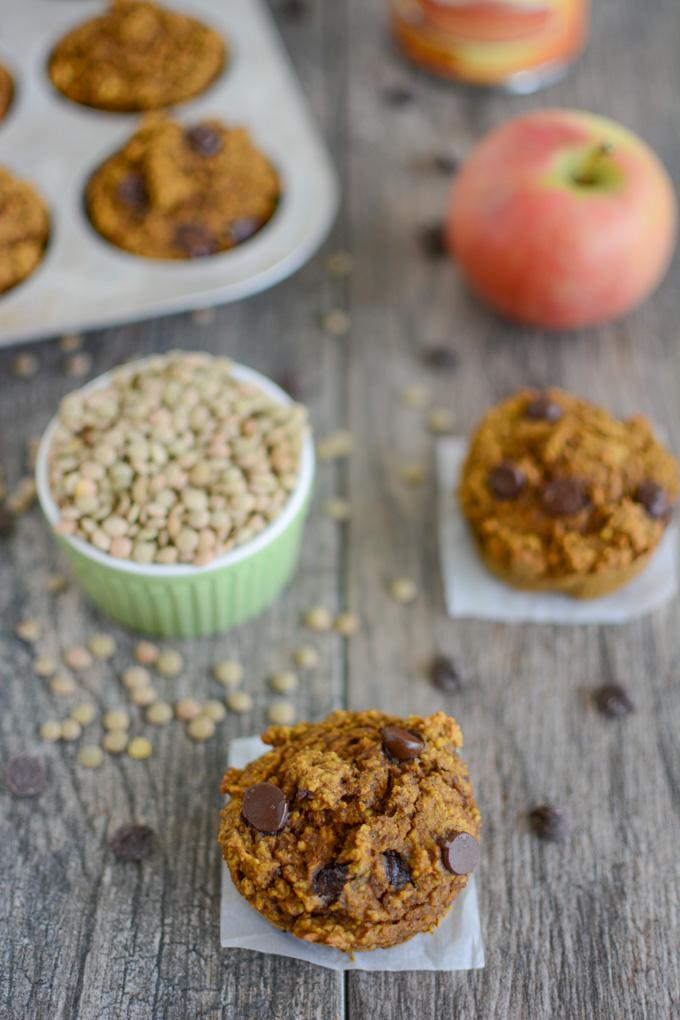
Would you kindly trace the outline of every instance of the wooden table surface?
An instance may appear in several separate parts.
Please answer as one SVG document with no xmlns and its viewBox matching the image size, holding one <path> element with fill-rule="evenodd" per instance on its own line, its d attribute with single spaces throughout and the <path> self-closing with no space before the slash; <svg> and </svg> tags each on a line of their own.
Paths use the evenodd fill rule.
<svg viewBox="0 0 680 1020">
<path fill-rule="evenodd" d="M 591 48 L 565 82 L 527 100 L 456 90 L 408 70 L 389 48 L 380 0 L 311 1 L 307 15 L 293 20 L 276 1 L 274 11 L 339 169 L 345 200 L 330 242 L 304 270 L 266 295 L 220 310 L 210 326 L 182 316 L 91 334 L 85 342 L 97 373 L 135 355 L 180 346 L 230 354 L 275 377 L 296 377 L 319 435 L 343 425 L 354 431 L 357 449 L 348 462 L 321 467 L 299 573 L 281 601 L 260 619 L 223 638 L 184 644 L 187 671 L 166 690 L 215 697 L 208 667 L 228 654 L 242 658 L 257 706 L 252 717 L 230 717 L 210 743 L 191 743 L 177 724 L 154 733 L 154 756 L 145 763 L 110 757 L 99 772 L 79 768 L 74 745 L 40 745 L 38 723 L 65 708 L 30 671 L 31 652 L 12 633 L 17 619 L 32 614 L 46 623 L 42 647 L 54 653 L 104 627 L 118 638 L 116 660 L 83 676 L 81 691 L 103 708 L 121 701 L 115 675 L 130 662 L 134 638 L 101 620 L 73 588 L 57 597 L 44 593 L 44 576 L 60 564 L 37 509 L 24 516 L 0 554 L 0 732 L 2 759 L 24 750 L 43 754 L 49 769 L 48 790 L 34 801 L 0 791 L 0 1017 L 15 1020 L 118 1020 L 232 1018 L 424 1020 L 428 1018 L 664 1020 L 680 1016 L 680 622 L 677 601 L 646 619 L 619 627 L 557 627 L 450 621 L 444 611 L 436 539 L 432 441 L 421 413 L 400 406 L 399 391 L 416 380 L 432 386 L 436 402 L 453 408 L 461 432 L 467 432 L 489 404 L 521 385 L 557 383 L 624 413 L 642 411 L 662 425 L 679 451 L 678 264 L 649 305 L 622 323 L 572 336 L 542 336 L 499 323 L 467 295 L 451 263 L 426 258 L 417 238 L 422 227 L 440 218 L 449 182 L 431 163 L 448 146 L 461 156 L 484 130 L 516 112 L 545 105 L 572 105 L 613 115 L 645 135 L 677 177 L 680 172 L 678 117 L 680 21 L 675 0 L 597 0 Z M 220 951 L 218 930 L 220 863 L 215 837 L 228 737 L 260 730 L 268 699 L 266 678 L 303 638 L 299 613 L 315 603 L 358 611 L 363 629 L 349 644 L 328 635 L 319 640 L 323 667 L 305 680 L 296 702 L 301 717 L 318 718 L 340 704 L 426 713 L 445 707 L 459 719 L 485 825 L 478 882 L 486 951 L 486 969 L 468 973 L 338 974 L 315 966 L 244 951 Z M 55 340 L 33 346 L 41 371 L 27 382 L 11 374 L 12 350 L 0 354 L 0 459 L 13 481 L 21 474 L 25 440 L 39 431 L 72 383 Z M 157 853 L 140 866 L 120 864 L 106 847 L 108 834 L 130 820 L 148 822 L 159 836 Z M 526 832 L 526 808 L 545 799 L 563 807 L 573 819 L 572 837 L 562 846 L 542 844 Z M 638 711 L 623 722 L 605 721 L 589 705 L 588 689 L 608 679 L 623 682 L 633 694 Z M 463 693 L 443 698 L 423 676 L 423 664 L 436 650 L 456 655 L 468 678 Z M 421 345 L 447 341 L 461 354 L 457 372 L 433 374 L 417 360 Z M 414 606 L 398 607 L 386 597 L 386 580 L 399 573 L 416 579 L 422 592 Z M 325 310 L 348 309 L 352 330 L 346 339 L 325 335 L 319 324 Z M 324 267 L 327 252 L 347 248 L 355 258 L 351 279 L 334 279 Z M 339 527 L 320 512 L 325 499 L 342 495 L 352 499 L 352 522 Z M 403 459 L 423 460 L 428 469 L 427 485 L 408 489 L 397 474 Z M 385 97 L 397 85 L 413 91 L 413 102 L 390 106 Z"/>
</svg>

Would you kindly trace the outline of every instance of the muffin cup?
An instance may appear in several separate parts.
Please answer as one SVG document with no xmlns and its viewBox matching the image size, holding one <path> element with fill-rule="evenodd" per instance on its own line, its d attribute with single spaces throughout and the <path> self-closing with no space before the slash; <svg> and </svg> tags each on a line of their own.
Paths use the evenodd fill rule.
<svg viewBox="0 0 680 1020">
<path fill-rule="evenodd" d="M 224 554 L 205 566 L 181 565 L 144 565 L 111 557 L 78 537 L 55 535 L 83 589 L 101 611 L 126 627 L 145 634 L 173 638 L 199 637 L 225 631 L 259 613 L 274 601 L 289 580 L 296 565 L 314 478 L 314 451 L 311 436 L 307 435 L 304 442 L 297 485 L 278 517 L 254 539 Z M 49 487 L 48 453 L 57 422 L 56 416 L 47 427 L 41 439 L 36 462 L 36 485 L 41 508 L 53 532 L 60 517 Z M 236 378 L 257 386 L 271 398 L 281 403 L 293 402 L 285 392 L 261 374 L 242 365 L 233 364 L 233 373 Z M 112 373 L 105 373 L 81 389 L 86 392 L 103 387 L 111 381 Z"/>
</svg>

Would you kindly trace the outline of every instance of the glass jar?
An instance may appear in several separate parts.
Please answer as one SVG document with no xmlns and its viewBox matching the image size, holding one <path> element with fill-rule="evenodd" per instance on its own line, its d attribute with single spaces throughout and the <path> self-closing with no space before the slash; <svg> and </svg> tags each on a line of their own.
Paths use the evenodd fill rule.
<svg viewBox="0 0 680 1020">
<path fill-rule="evenodd" d="M 413 63 L 435 74 L 471 84 L 502 87 L 517 94 L 530 92 L 560 77 L 582 49 L 586 41 L 588 20 L 588 0 L 389 0 L 391 27 L 400 50 Z"/>
</svg>

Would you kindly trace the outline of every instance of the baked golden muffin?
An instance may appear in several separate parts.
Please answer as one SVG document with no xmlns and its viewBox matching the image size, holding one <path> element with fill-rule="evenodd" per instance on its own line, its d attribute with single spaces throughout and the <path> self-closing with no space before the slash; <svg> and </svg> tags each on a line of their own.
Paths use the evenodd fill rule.
<svg viewBox="0 0 680 1020">
<path fill-rule="evenodd" d="M 2 65 L 0 65 L 0 121 L 5 117 L 12 103 L 14 92 L 14 86 L 13 79 L 9 71 Z"/>
<path fill-rule="evenodd" d="M 555 388 L 544 392 L 523 390 L 487 412 L 472 438 L 458 493 L 462 509 L 473 532 L 486 567 L 508 584 L 520 589 L 554 591 L 580 598 L 595 598 L 622 587 L 643 569 L 658 546 L 668 524 L 679 490 L 678 463 L 656 438 L 649 422 L 641 416 L 619 421 L 604 410 Z"/>
<path fill-rule="evenodd" d="M 79 25 L 58 42 L 49 58 L 48 73 L 54 87 L 72 102 L 102 110 L 129 112 L 157 109 L 183 102 L 203 92 L 221 73 L 227 57 L 224 43 L 216 32 L 195 19 L 145 0 L 113 0 L 106 12 Z"/>
<path fill-rule="evenodd" d="M 15 177 L 5 168 L 0 167 L 0 293 L 7 291 L 26 278 L 37 267 L 43 256 L 48 242 L 50 227 L 48 210 L 42 198 L 31 184 Z"/>
<path fill-rule="evenodd" d="M 86 190 L 86 205 L 92 224 L 102 236 L 116 246 L 139 255 L 160 259 L 195 259 L 229 249 L 254 235 L 271 217 L 279 201 L 280 179 L 266 157 L 254 146 L 245 128 L 229 128 L 215 120 L 207 120 L 187 128 L 161 115 L 149 115 L 124 148 L 105 161 L 92 175 Z"/>
<path fill-rule="evenodd" d="M 221 788 L 230 798 L 222 812 L 219 841 L 236 889 L 272 924 L 310 942 L 326 944 L 347 952 L 390 947 L 434 928 L 441 921 L 478 862 L 480 818 L 465 765 L 457 752 L 463 740 L 457 722 L 442 712 L 426 717 L 410 716 L 403 720 L 374 711 L 355 713 L 336 711 L 320 723 L 268 728 L 262 739 L 274 749 L 243 769 L 228 769 Z"/>
</svg>

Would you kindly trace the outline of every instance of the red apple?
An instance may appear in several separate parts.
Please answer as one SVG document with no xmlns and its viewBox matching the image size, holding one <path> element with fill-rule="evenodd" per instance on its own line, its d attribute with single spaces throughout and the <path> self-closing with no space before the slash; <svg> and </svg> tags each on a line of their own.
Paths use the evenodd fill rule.
<svg viewBox="0 0 680 1020">
<path fill-rule="evenodd" d="M 453 187 L 446 225 L 447 243 L 464 276 L 477 294 L 503 315 L 525 324 L 552 329 L 571 329 L 619 317 L 644 301 L 663 277 L 671 257 L 675 240 L 676 202 L 673 186 L 661 162 L 643 141 L 622 126 L 606 118 L 579 111 L 551 109 L 520 116 L 493 131 L 481 141 L 464 164 Z"/>
</svg>

